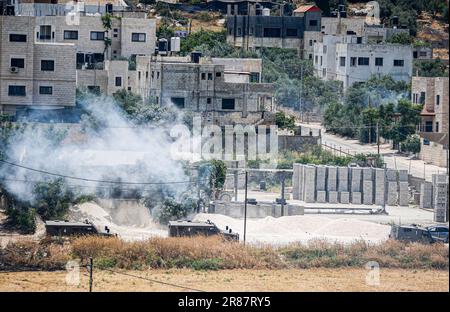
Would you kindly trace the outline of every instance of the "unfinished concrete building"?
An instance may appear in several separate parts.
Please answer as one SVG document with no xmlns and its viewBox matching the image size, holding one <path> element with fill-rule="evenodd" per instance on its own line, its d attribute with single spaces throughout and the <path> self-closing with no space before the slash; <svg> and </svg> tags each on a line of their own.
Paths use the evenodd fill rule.
<svg viewBox="0 0 450 312">
<path fill-rule="evenodd" d="M 174 105 L 181 109 L 202 113 L 205 122 L 221 125 L 239 123 L 252 124 L 264 119 L 264 113 L 273 111 L 273 97 L 274 89 L 272 84 L 260 83 L 261 69 L 261 59 L 225 59 L 200 57 L 198 53 L 194 53 L 189 57 L 138 56 L 136 71 L 137 76 L 135 93 L 139 94 L 145 99 L 151 99 L 161 105 Z"/>
<path fill-rule="evenodd" d="M 263 7 L 257 3 L 249 3 L 249 8 L 246 12 L 239 11 L 237 5 L 229 5 L 227 15 L 227 42 L 236 47 L 240 47 L 246 50 L 258 49 L 267 47 L 288 48 L 299 50 L 303 45 L 304 31 L 320 31 L 321 15 L 321 11 L 317 6 L 311 5 L 301 6 L 294 10 L 293 15 L 284 15 L 284 10 L 280 9 L 277 16 L 271 14 L 271 9 Z"/>
</svg>

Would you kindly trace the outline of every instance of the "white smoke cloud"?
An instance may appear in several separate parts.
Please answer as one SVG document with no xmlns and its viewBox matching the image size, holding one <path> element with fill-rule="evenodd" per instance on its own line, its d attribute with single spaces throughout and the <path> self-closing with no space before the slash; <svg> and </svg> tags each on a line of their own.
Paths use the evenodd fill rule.
<svg viewBox="0 0 450 312">
<path fill-rule="evenodd" d="M 169 135 L 169 126 L 160 125 L 139 127 L 125 117 L 122 111 L 111 97 L 90 97 L 86 99 L 85 108 L 101 126 L 96 130 L 89 128 L 82 131 L 82 125 L 73 125 L 68 129 L 60 124 L 55 126 L 51 132 L 49 129 L 50 125 L 29 125 L 14 135 L 9 140 L 9 145 L 4 157 L 9 161 L 20 165 L 67 176 L 78 177 L 94 180 L 101 180 L 143 183 L 185 181 L 189 181 L 189 177 L 185 173 L 181 162 L 171 158 L 170 149 L 173 140 Z M 0 167 L 0 176 L 7 190 L 23 200 L 32 200 L 33 181 L 45 181 L 56 177 L 5 164 Z M 104 183 L 66 179 L 67 184 L 82 194 L 93 194 L 96 187 L 107 188 L 118 185 Z M 182 193 L 191 186 L 187 183 L 169 184 L 164 184 L 163 191 L 174 195 Z M 140 191 L 156 189 L 156 186 L 119 184 L 121 188 L 136 189 Z M 59 143 L 58 132 L 68 131 L 67 137 Z"/>
</svg>

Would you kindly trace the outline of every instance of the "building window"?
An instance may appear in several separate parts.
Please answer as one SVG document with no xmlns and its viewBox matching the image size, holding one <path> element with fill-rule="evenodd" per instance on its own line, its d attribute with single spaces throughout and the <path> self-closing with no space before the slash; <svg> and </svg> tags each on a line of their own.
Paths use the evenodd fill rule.
<svg viewBox="0 0 450 312">
<path fill-rule="evenodd" d="M 318 62 L 318 57 L 319 56 L 315 55 L 315 64 L 319 63 Z"/>
<path fill-rule="evenodd" d="M 426 121 L 425 124 L 425 132 L 433 132 L 433 122 L 431 121 Z"/>
<path fill-rule="evenodd" d="M 212 99 L 211 98 L 207 98 L 207 102 L 206 100 L 207 104 L 211 104 L 212 103 Z"/>
<path fill-rule="evenodd" d="M 212 73 L 208 73 L 208 80 L 213 80 L 213 76 Z"/>
<path fill-rule="evenodd" d="M 117 87 L 121 87 L 122 85 L 122 78 L 121 76 L 117 76 L 116 78 L 115 76 L 115 86 Z"/>
<path fill-rule="evenodd" d="M 427 52 L 426 51 L 422 51 L 420 52 L 419 53 L 420 57 L 426 57 L 427 56 Z"/>
<path fill-rule="evenodd" d="M 8 87 L 8 96 L 26 96 L 26 88 L 25 86 L 15 85 L 11 85 L 9 86 Z"/>
<path fill-rule="evenodd" d="M 146 73 L 146 79 L 148 79 L 149 74 L 147 70 Z"/>
<path fill-rule="evenodd" d="M 228 99 L 222 99 L 222 109 L 230 110 L 234 110 L 235 108 L 235 100 L 234 98 Z"/>
<path fill-rule="evenodd" d="M 436 105 L 440 105 L 440 95 L 436 95 Z"/>
<path fill-rule="evenodd" d="M 377 57 L 375 59 L 375 65 L 378 66 L 383 66 L 383 58 Z"/>
<path fill-rule="evenodd" d="M 350 66 L 352 67 L 356 67 L 357 63 L 357 58 L 355 57 L 351 57 L 350 60 Z"/>
<path fill-rule="evenodd" d="M 151 78 L 154 79 L 154 71 L 152 71 L 151 74 Z"/>
<path fill-rule="evenodd" d="M 41 25 L 40 28 L 39 35 L 39 39 L 42 40 L 50 40 L 52 36 L 51 29 L 51 25 Z"/>
<path fill-rule="evenodd" d="M 78 31 L 68 30 L 64 30 L 64 39 L 67 40 L 78 40 Z"/>
<path fill-rule="evenodd" d="M 116 33 L 119 31 L 117 30 L 119 29 L 115 28 L 112 30 Z"/>
<path fill-rule="evenodd" d="M 181 97 L 172 97 L 171 100 L 176 107 L 180 108 L 184 108 L 185 106 L 185 99 Z"/>
<path fill-rule="evenodd" d="M 296 37 L 298 36 L 298 32 L 297 29 L 293 28 L 287 28 L 286 31 L 286 36 L 289 37 Z"/>
<path fill-rule="evenodd" d="M 146 34 L 144 33 L 132 33 L 132 42 L 145 42 L 146 40 Z"/>
<path fill-rule="evenodd" d="M 141 78 L 141 73 L 142 72 L 138 71 L 138 80 L 142 79 Z"/>
<path fill-rule="evenodd" d="M 361 66 L 368 66 L 369 64 L 369 58 L 367 57 L 359 57 L 358 60 L 358 65 Z"/>
<path fill-rule="evenodd" d="M 54 61 L 52 60 L 41 60 L 41 71 L 54 71 L 55 67 Z"/>
<path fill-rule="evenodd" d="M 424 104 L 425 102 L 426 93 L 425 92 L 421 92 L 420 95 L 419 102 L 420 104 Z"/>
<path fill-rule="evenodd" d="M 362 37 L 357 37 L 357 44 L 361 44 L 362 42 Z"/>
<path fill-rule="evenodd" d="M 201 73 L 201 80 L 206 80 L 206 73 Z"/>
<path fill-rule="evenodd" d="M 12 42 L 26 42 L 27 40 L 27 35 L 21 34 L 10 34 L 9 37 L 9 41 Z"/>
<path fill-rule="evenodd" d="M 116 38 L 119 36 L 117 34 L 113 34 L 113 37 Z"/>
<path fill-rule="evenodd" d="M 215 74 L 217 78 L 221 77 L 221 72 L 216 72 L 216 74 Z"/>
<path fill-rule="evenodd" d="M 160 72 L 158 70 L 157 74 L 157 78 L 158 80 L 160 76 Z"/>
<path fill-rule="evenodd" d="M 39 94 L 44 95 L 51 95 L 53 94 L 52 90 L 53 92 L 52 86 L 40 86 L 39 89 Z"/>
<path fill-rule="evenodd" d="M 313 46 L 313 40 L 309 40 L 309 46 Z"/>
<path fill-rule="evenodd" d="M 103 32 L 95 31 L 91 31 L 90 34 L 90 40 L 104 40 L 105 38 L 105 33 Z"/>
<path fill-rule="evenodd" d="M 323 62 L 323 56 L 320 56 L 320 66 L 322 66 Z"/>
<path fill-rule="evenodd" d="M 435 132 L 439 132 L 439 122 L 436 122 L 435 127 Z"/>
<path fill-rule="evenodd" d="M 394 66 L 397 67 L 403 67 L 404 65 L 404 60 L 394 60 L 393 63 Z"/>
<path fill-rule="evenodd" d="M 310 20 L 309 22 L 309 26 L 318 26 L 318 21 L 316 20 Z"/>
<path fill-rule="evenodd" d="M 345 57 L 340 57 L 340 65 L 341 67 L 345 67 L 346 59 Z"/>
<path fill-rule="evenodd" d="M 24 60 L 23 58 L 11 58 L 10 64 L 12 68 L 13 67 L 23 68 L 25 67 Z"/>
<path fill-rule="evenodd" d="M 281 32 L 280 28 L 264 28 L 264 37 L 281 37 Z"/>
<path fill-rule="evenodd" d="M 312 54 L 309 54 L 308 58 L 309 56 L 309 60 L 312 60 Z"/>
</svg>

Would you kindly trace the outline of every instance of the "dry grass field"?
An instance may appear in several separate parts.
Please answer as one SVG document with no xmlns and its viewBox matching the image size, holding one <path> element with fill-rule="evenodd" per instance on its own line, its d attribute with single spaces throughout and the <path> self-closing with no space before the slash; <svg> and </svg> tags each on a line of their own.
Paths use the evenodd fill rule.
<svg viewBox="0 0 450 312">
<path fill-rule="evenodd" d="M 120 271 L 128 274 L 207 291 L 223 291 L 227 292 L 244 291 L 305 291 L 309 292 L 336 291 L 449 291 L 449 272 L 441 270 L 380 269 L 380 283 L 376 286 L 366 285 L 367 270 L 359 268 L 337 268 L 333 269 L 317 268 L 307 269 L 254 270 L 250 269 L 207 271 L 198 271 L 187 269 L 183 269 L 132 271 Z M 85 269 L 80 269 L 80 284 L 76 286 L 67 286 L 66 281 L 66 271 L 17 272 L 13 273 L 0 272 L 0 291 L 88 291 L 88 275 Z M 108 271 L 94 270 L 94 276 L 93 291 L 184 291 L 186 290 Z"/>
</svg>

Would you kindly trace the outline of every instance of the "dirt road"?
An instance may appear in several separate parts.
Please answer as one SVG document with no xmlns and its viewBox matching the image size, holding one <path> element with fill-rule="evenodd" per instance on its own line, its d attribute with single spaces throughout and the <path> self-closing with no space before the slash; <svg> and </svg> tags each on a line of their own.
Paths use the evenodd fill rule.
<svg viewBox="0 0 450 312">
<path fill-rule="evenodd" d="M 275 270 L 235 270 L 213 271 L 194 271 L 186 269 L 134 271 L 126 271 L 125 273 L 166 283 L 170 283 L 207 291 L 310 291 L 314 292 L 321 291 L 449 291 L 449 271 L 427 270 L 380 269 L 379 285 L 368 285 L 366 281 L 369 271 L 364 269 L 320 269 L 297 269 Z M 66 272 L 30 272 L 10 273 L 0 272 L 0 291 L 88 291 L 88 275 L 85 269 L 81 269 L 81 275 L 80 284 L 72 286 L 66 284 Z M 94 274 L 93 291 L 186 291 L 176 287 L 153 282 L 143 279 L 115 273 L 96 270 Z"/>
</svg>

